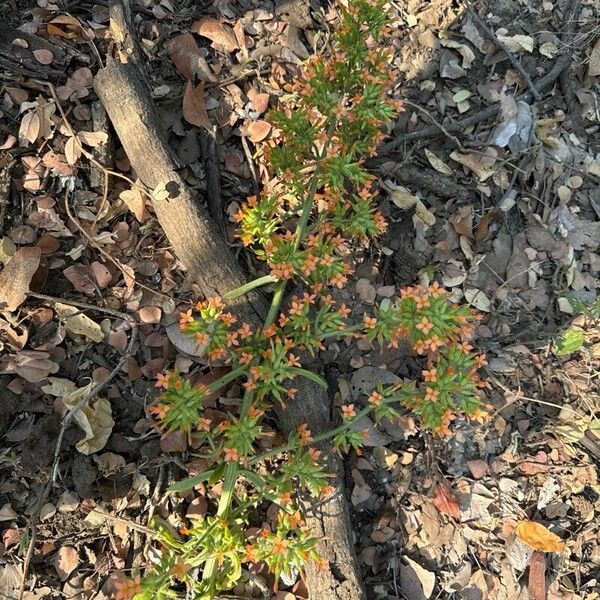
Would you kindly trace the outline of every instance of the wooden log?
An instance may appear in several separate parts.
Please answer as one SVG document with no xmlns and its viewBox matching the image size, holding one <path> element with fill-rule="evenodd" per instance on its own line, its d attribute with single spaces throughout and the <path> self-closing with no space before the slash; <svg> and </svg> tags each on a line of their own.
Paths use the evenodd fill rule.
<svg viewBox="0 0 600 600">
<path fill-rule="evenodd" d="M 187 270 L 189 278 L 197 284 L 206 297 L 221 295 L 246 283 L 246 279 L 215 223 L 200 204 L 200 199 L 193 195 L 178 171 L 173 152 L 166 143 L 167 133 L 160 130 L 153 103 L 146 85 L 141 79 L 134 63 L 123 64 L 109 58 L 106 67 L 100 70 L 94 79 L 94 89 L 104 106 L 131 164 L 137 175 L 150 190 L 160 189 L 164 198 L 155 200 L 152 204 L 157 217 L 178 258 Z M 257 293 L 252 293 L 231 302 L 231 308 L 241 320 L 256 325 L 260 324 L 267 310 L 264 301 Z"/>
</svg>

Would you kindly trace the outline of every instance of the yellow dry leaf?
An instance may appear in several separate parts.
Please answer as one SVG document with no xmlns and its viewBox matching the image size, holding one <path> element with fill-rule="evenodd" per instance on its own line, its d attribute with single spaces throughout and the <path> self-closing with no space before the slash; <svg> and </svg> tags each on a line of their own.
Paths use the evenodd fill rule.
<svg viewBox="0 0 600 600">
<path fill-rule="evenodd" d="M 81 310 L 73 306 L 57 303 L 55 309 L 58 317 L 63 320 L 66 329 L 77 335 L 82 335 L 98 343 L 104 339 L 104 335 L 99 324 L 94 321 L 81 312 Z"/>
<path fill-rule="evenodd" d="M 477 175 L 478 179 L 482 182 L 486 180 L 496 172 L 483 164 L 490 161 L 482 161 L 482 157 L 470 153 L 466 154 L 462 154 L 454 150 L 450 155 L 450 158 L 466 167 Z"/>
<path fill-rule="evenodd" d="M 516 536 L 520 540 L 536 551 L 549 552 L 560 552 L 564 549 L 565 544 L 558 535 L 551 532 L 542 524 L 532 521 L 520 521 L 515 529 Z"/>
<path fill-rule="evenodd" d="M 436 220 L 434 215 L 429 211 L 420 199 L 410 193 L 408 189 L 402 186 L 398 186 L 397 188 L 390 192 L 390 196 L 395 205 L 403 210 L 407 210 L 415 206 L 415 213 L 413 219 L 421 221 L 426 229 L 434 224 Z"/>
</svg>

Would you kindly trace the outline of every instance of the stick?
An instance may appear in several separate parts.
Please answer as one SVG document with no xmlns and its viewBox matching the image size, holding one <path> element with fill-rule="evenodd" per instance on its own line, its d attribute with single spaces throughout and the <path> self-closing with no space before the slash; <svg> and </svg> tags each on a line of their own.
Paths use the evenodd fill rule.
<svg viewBox="0 0 600 600">
<path fill-rule="evenodd" d="M 132 354 L 134 345 L 137 339 L 138 325 L 130 315 L 118 311 L 81 302 L 69 300 L 32 292 L 28 292 L 28 296 L 49 302 L 67 304 L 87 310 L 99 312 L 122 319 L 130 323 L 131 328 L 130 340 L 124 353 L 113 370 L 90 389 L 68 413 L 62 418 L 60 431 L 56 442 L 53 462 L 50 474 L 30 519 L 29 526 L 31 535 L 24 560 L 22 577 L 19 591 L 18 600 L 23 600 L 27 577 L 37 536 L 37 524 L 39 520 L 41 509 L 47 500 L 51 489 L 56 480 L 63 438 L 67 428 L 80 408 L 99 393 L 118 373 Z"/>
<path fill-rule="evenodd" d="M 507 46 L 501 41 L 498 38 L 494 32 L 483 20 L 479 15 L 472 7 L 469 1 L 465 0 L 468 14 L 473 18 L 492 42 L 504 52 L 513 67 L 519 72 L 526 82 L 529 89 L 535 101 L 539 101 L 541 98 L 540 94 L 532 81 L 530 76 L 516 59 Z"/>
</svg>

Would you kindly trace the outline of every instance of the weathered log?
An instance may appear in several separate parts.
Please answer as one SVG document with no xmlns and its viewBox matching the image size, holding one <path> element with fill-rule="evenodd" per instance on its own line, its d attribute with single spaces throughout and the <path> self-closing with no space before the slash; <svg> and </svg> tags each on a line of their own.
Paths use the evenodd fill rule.
<svg viewBox="0 0 600 600">
<path fill-rule="evenodd" d="M 178 258 L 185 267 L 191 280 L 208 296 L 223 294 L 245 283 L 245 276 L 215 224 L 179 174 L 175 158 L 166 141 L 166 133 L 160 129 L 148 88 L 140 75 L 140 71 L 133 62 L 122 63 L 109 57 L 106 66 L 95 76 L 94 87 L 107 112 L 132 166 L 140 180 L 152 190 L 161 189 L 169 193 L 165 199 L 152 201 L 155 213 Z M 317 572 L 311 565 L 307 572 L 307 585 L 310 597 L 320 600 L 360 600 L 364 598 L 351 537 L 351 530 L 341 461 L 323 446 L 328 471 L 334 474 L 331 481 L 333 493 L 329 500 L 313 510 L 306 523 L 322 540 L 319 546 L 321 557 L 330 562 L 330 573 Z M 314 433 L 330 427 L 330 400 L 324 391 L 307 380 L 300 379 L 293 383 L 298 390 L 297 399 L 279 414 L 282 430 L 287 434 L 305 422 Z M 261 324 L 266 311 L 264 299 L 257 293 L 251 293 L 230 303 L 231 310 L 240 318 L 255 325 Z M 121 22 L 115 25 L 129 45 L 135 39 L 130 24 Z M 128 8 L 124 2 L 124 10 L 111 12 L 127 20 Z M 124 52 L 121 47 L 120 56 L 129 62 L 136 52 Z"/>
</svg>

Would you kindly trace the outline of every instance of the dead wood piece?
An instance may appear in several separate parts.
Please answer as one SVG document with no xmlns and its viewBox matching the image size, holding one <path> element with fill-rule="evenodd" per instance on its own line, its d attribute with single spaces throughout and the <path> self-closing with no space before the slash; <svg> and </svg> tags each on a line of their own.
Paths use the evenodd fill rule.
<svg viewBox="0 0 600 600">
<path fill-rule="evenodd" d="M 130 63 L 122 64 L 109 59 L 105 68 L 99 71 L 94 80 L 94 87 L 107 112 L 133 168 L 142 182 L 152 190 L 161 189 L 161 199 L 155 199 L 153 203 L 154 211 L 178 258 L 187 270 L 190 279 L 196 283 L 206 297 L 221 295 L 246 283 L 245 277 L 216 225 L 180 176 L 172 151 L 166 142 L 166 133 L 160 130 L 153 105 L 147 87 L 142 81 L 136 66 Z M 264 301 L 255 292 L 231 302 L 231 308 L 241 320 L 258 325 L 266 312 Z"/>
<path fill-rule="evenodd" d="M 221 230 L 225 230 L 225 225 L 221 192 L 219 161 L 216 144 L 215 131 L 208 131 L 204 128 L 200 128 L 199 132 L 201 152 L 206 176 L 207 190 L 207 204 L 210 215 L 218 225 Z"/>
<path fill-rule="evenodd" d="M 35 77 L 57 81 L 65 78 L 65 70 L 68 60 L 63 49 L 38 36 L 29 34 L 5 24 L 0 24 L 0 67 L 11 72 L 31 77 Z M 53 57 L 51 65 L 42 65 L 34 56 L 34 50 L 47 50 L 51 52 Z M 19 40 L 26 42 L 27 48 L 20 44 Z"/>
<path fill-rule="evenodd" d="M 408 185 L 416 186 L 417 188 L 429 190 L 437 196 L 443 198 L 455 198 L 461 200 L 468 200 L 470 196 L 469 191 L 465 188 L 456 184 L 451 178 L 440 174 L 430 169 L 419 168 L 402 165 L 397 165 L 390 174 L 402 183 Z"/>
<path fill-rule="evenodd" d="M 330 442 L 326 442 L 318 446 L 322 453 L 321 457 L 325 462 L 327 472 L 334 473 L 329 483 L 333 489 L 332 494 L 320 505 L 308 510 L 307 525 L 314 536 L 322 539 L 316 549 L 322 557 L 329 561 L 329 571 L 318 571 L 316 565 L 311 563 L 307 567 L 306 574 L 309 593 L 309 598 L 319 600 L 363 600 L 366 596 L 362 588 L 355 552 L 351 541 L 353 536 L 345 488 L 343 465 L 338 455 L 332 451 Z M 330 403 L 323 391 L 317 384 L 311 381 L 302 380 L 303 397 L 297 402 L 289 403 L 285 410 L 278 410 L 278 421 L 284 433 L 288 434 L 296 430 L 300 424 L 307 423 L 313 435 L 332 429 L 336 425 L 331 422 Z"/>
</svg>

